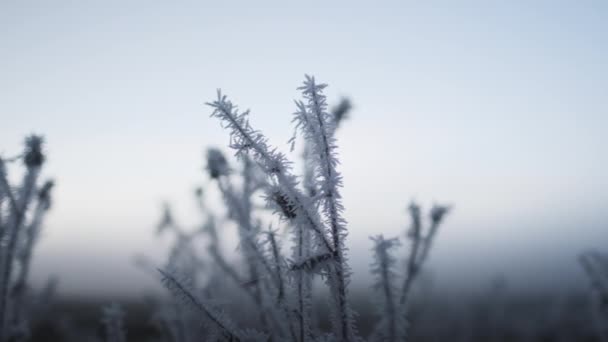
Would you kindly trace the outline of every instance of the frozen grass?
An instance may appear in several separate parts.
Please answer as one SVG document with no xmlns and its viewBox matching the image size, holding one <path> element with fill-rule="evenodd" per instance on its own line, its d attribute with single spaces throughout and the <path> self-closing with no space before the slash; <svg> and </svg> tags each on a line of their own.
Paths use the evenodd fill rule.
<svg viewBox="0 0 608 342">
<path fill-rule="evenodd" d="M 356 320 L 357 315 L 350 303 L 349 286 L 353 275 L 349 266 L 347 242 L 348 224 L 343 215 L 341 192 L 343 186 L 339 166 L 338 144 L 335 133 L 340 121 L 347 117 L 352 104 L 345 99 L 330 112 L 323 91 L 328 86 L 307 75 L 301 87 L 302 100 L 295 101 L 296 109 L 293 118 L 295 133 L 290 141 L 293 151 L 297 140 L 302 139 L 303 176 L 295 174 L 292 160 L 272 145 L 266 137 L 251 124 L 249 111 L 241 111 L 219 90 L 216 100 L 207 104 L 212 108 L 212 117 L 217 118 L 230 135 L 229 147 L 233 150 L 240 164 L 237 168 L 230 165 L 219 149 L 208 149 L 206 168 L 209 178 L 222 196 L 226 217 L 212 213 L 205 204 L 202 190 L 197 191 L 197 200 L 206 220 L 201 229 L 195 229 L 188 233 L 176 225 L 169 210 L 164 214 L 160 231 L 171 230 L 176 238 L 176 246 L 162 272 L 164 281 L 176 298 L 192 307 L 205 308 L 199 303 L 221 299 L 227 284 L 241 293 L 248 301 L 241 308 L 259 319 L 251 328 L 258 329 L 257 334 L 248 333 L 247 337 L 257 336 L 263 340 L 284 341 L 357 341 L 361 340 L 404 341 L 406 334 L 408 295 L 429 254 L 433 240 L 448 210 L 445 206 L 434 206 L 429 213 L 429 226 L 424 228 L 418 204 L 411 205 L 412 225 L 408 236 L 413 246 L 403 268 L 395 255 L 398 239 L 375 238 L 375 261 L 371 271 L 378 279 L 372 291 L 379 292 L 376 326 L 369 338 L 360 334 Z M 227 221 L 236 227 L 239 239 L 240 265 L 231 263 L 222 251 L 218 226 Z M 218 324 L 201 330 L 182 321 L 174 325 L 173 329 L 198 330 L 197 338 L 206 338 L 207 334 L 229 340 L 243 340 L 237 329 L 222 329 Z M 314 296 L 325 295 L 323 290 L 313 291 L 314 283 L 324 283 L 328 300 L 324 310 L 328 310 L 330 330 L 324 330 L 316 312 Z M 273 219 L 269 214 L 280 219 L 280 229 L 265 229 Z M 239 314 L 226 309 L 222 317 L 236 316 L 230 322 L 238 322 Z M 206 253 L 197 249 L 194 240 L 206 241 Z M 179 278 L 188 280 L 187 286 L 183 283 L 167 274 L 180 274 Z M 208 309 L 200 309 L 199 316 L 208 316 Z M 196 292 L 205 298 L 201 302 Z M 206 267 L 199 267 L 203 259 Z"/>
</svg>

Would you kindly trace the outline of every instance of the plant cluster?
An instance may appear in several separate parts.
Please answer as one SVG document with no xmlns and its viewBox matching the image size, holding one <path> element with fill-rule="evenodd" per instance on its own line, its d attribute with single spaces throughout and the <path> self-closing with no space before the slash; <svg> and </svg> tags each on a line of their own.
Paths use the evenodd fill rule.
<svg viewBox="0 0 608 342">
<path fill-rule="evenodd" d="M 248 111 L 241 111 L 219 90 L 216 99 L 208 104 L 213 110 L 211 116 L 218 119 L 230 134 L 230 146 L 240 163 L 240 167 L 232 168 L 220 150 L 208 149 L 206 171 L 222 196 L 227 218 L 219 218 L 205 204 L 202 188 L 194 192 L 206 222 L 196 229 L 187 232 L 176 223 L 167 205 L 158 232 L 172 231 L 175 242 L 166 265 L 159 270 L 163 283 L 177 300 L 177 305 L 164 306 L 159 323 L 168 338 L 173 341 L 208 340 L 244 341 L 251 340 L 276 341 L 362 341 L 366 339 L 358 330 L 355 313 L 350 302 L 349 287 L 352 277 L 346 241 L 348 231 L 341 195 L 342 184 L 335 131 L 341 121 L 346 118 L 352 104 L 345 99 L 330 112 L 324 92 L 326 85 L 318 83 L 314 77 L 307 76 L 301 87 L 302 99 L 295 102 L 296 110 L 293 116 L 295 131 L 290 143 L 292 152 L 298 136 L 303 137 L 303 175 L 296 175 L 292 161 L 269 142 L 265 135 L 250 124 Z M 403 268 L 395 255 L 398 239 L 386 239 L 382 236 L 372 238 L 374 258 L 371 268 L 376 279 L 373 289 L 377 296 L 377 324 L 368 340 L 375 341 L 404 341 L 407 331 L 407 300 L 412 284 L 420 272 L 440 225 L 449 209 L 444 206 L 434 206 L 429 214 L 430 226 L 425 228 L 419 205 L 413 203 L 410 207 L 412 225 L 407 236 L 413 246 Z M 232 263 L 222 249 L 220 230 L 229 223 L 237 228 L 241 265 Z M 324 332 L 315 311 L 315 284 L 320 282 L 327 288 L 331 330 Z M 229 296 L 234 300 L 247 299 L 235 310 L 217 299 Z M 267 220 L 279 217 L 279 229 L 273 229 Z M 234 319 L 240 312 L 251 312 L 248 319 Z M 206 241 L 205 257 L 197 246 L 199 241 Z"/>
<path fill-rule="evenodd" d="M 24 152 L 14 158 L 0 158 L 0 341 L 20 341 L 27 338 L 32 327 L 37 324 L 37 319 L 40 313 L 44 312 L 50 297 L 50 291 L 45 291 L 41 294 L 33 294 L 28 284 L 28 279 L 33 252 L 43 224 L 45 216 L 51 206 L 51 192 L 54 184 L 52 180 L 40 182 L 40 174 L 45 161 L 42 136 L 33 135 L 26 138 Z M 9 181 L 9 165 L 21 163 L 25 169 L 20 184 L 12 185 Z M 48 288 L 53 289 L 53 281 Z"/>
</svg>

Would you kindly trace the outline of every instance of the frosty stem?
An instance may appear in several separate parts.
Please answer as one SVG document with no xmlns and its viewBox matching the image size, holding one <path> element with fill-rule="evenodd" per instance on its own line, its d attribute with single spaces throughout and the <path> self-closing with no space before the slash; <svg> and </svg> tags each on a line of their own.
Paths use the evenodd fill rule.
<svg viewBox="0 0 608 342">
<path fill-rule="evenodd" d="M 2 254 L 2 263 L 0 267 L 1 272 L 0 283 L 0 341 L 4 341 L 8 337 L 6 333 L 8 328 L 7 315 L 9 296 L 10 281 L 13 268 L 13 263 L 20 229 L 25 218 L 25 214 L 30 203 L 40 169 L 40 166 L 28 167 L 21 186 L 18 197 L 10 202 L 12 210 L 7 224 L 7 228 L 4 232 L 8 241 L 7 245 Z M 3 188 L 8 189 L 10 194 L 10 188 L 3 171 L 0 180 Z M 3 163 L 0 167 L 4 170 Z"/>
</svg>

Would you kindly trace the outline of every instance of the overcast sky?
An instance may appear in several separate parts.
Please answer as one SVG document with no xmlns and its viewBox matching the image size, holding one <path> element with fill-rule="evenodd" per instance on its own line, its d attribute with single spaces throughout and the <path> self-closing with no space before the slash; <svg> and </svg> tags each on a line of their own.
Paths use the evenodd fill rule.
<svg viewBox="0 0 608 342">
<path fill-rule="evenodd" d="M 0 10 L 0 154 L 15 155 L 25 135 L 34 132 L 46 135 L 48 159 L 45 175 L 57 178 L 55 205 L 46 225 L 44 236 L 35 257 L 34 280 L 40 284 L 50 273 L 59 275 L 63 292 L 137 292 L 155 282 L 134 268 L 129 258 L 139 252 L 161 259 L 166 244 L 152 236 L 162 200 L 170 200 L 185 223 L 196 223 L 191 188 L 207 181 L 201 170 L 206 146 L 227 146 L 228 137 L 203 103 L 212 99 L 219 87 L 243 108 L 251 108 L 251 123 L 268 134 L 272 143 L 286 150 L 297 91 L 305 72 L 330 85 L 326 92 L 332 104 L 344 95 L 353 99 L 354 111 L 338 133 L 345 188 L 343 192 L 355 281 L 366 277 L 370 244 L 367 236 L 382 233 L 389 236 L 401 235 L 407 223 L 405 208 L 412 197 L 429 206 L 434 200 L 455 205 L 439 237 L 429 265 L 440 282 L 473 280 L 482 286 L 499 272 L 524 283 L 563 277 L 577 284 L 576 254 L 588 247 L 608 248 L 608 101 L 608 4 L 602 1 L 523 1 L 435 2 L 275 1 L 204 1 L 182 2 L 128 1 L 1 1 Z"/>
</svg>

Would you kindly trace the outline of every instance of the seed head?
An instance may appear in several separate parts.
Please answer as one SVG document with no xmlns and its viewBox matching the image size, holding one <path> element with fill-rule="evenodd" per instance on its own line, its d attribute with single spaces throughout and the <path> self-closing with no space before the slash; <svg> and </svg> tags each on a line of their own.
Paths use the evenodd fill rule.
<svg viewBox="0 0 608 342">
<path fill-rule="evenodd" d="M 207 151 L 207 166 L 206 168 L 209 174 L 212 179 L 216 179 L 220 177 L 229 173 L 229 167 L 226 159 L 221 151 L 215 148 L 209 148 Z"/>
<path fill-rule="evenodd" d="M 430 211 L 430 217 L 433 224 L 440 224 L 445 216 L 450 210 L 450 206 L 433 205 L 433 206 Z"/>
<path fill-rule="evenodd" d="M 339 126 L 341 122 L 345 119 L 348 119 L 350 115 L 349 113 L 352 109 L 352 105 L 351 101 L 347 98 L 342 98 L 340 102 L 333 108 L 332 107 L 332 112 L 334 120 L 336 126 Z"/>
<path fill-rule="evenodd" d="M 413 239 L 417 239 L 419 237 L 421 229 L 421 221 L 420 214 L 421 210 L 419 205 L 416 202 L 412 201 L 409 206 L 408 209 L 411 219 L 411 226 L 408 232 L 408 237 Z"/>
<path fill-rule="evenodd" d="M 25 143 L 24 163 L 28 168 L 39 167 L 42 165 L 45 160 L 45 157 L 42 151 L 42 146 L 44 141 L 42 136 L 32 135 L 26 138 Z"/>
</svg>

